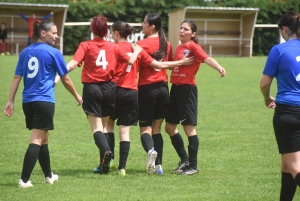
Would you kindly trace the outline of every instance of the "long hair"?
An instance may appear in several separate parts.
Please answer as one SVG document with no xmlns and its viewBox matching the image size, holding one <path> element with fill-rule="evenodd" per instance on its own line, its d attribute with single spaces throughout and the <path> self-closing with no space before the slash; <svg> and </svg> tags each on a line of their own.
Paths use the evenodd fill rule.
<svg viewBox="0 0 300 201">
<path fill-rule="evenodd" d="M 35 43 L 39 40 L 37 39 L 41 39 L 41 32 L 42 30 L 46 32 L 50 30 L 52 26 L 57 26 L 51 21 L 44 21 L 36 20 L 33 25 L 33 29 L 32 42 Z"/>
<path fill-rule="evenodd" d="M 155 26 L 155 30 L 158 32 L 159 40 L 159 49 L 151 54 L 149 55 L 153 58 L 158 61 L 159 61 L 163 59 L 167 56 L 167 40 L 163 30 L 161 27 L 161 19 L 159 15 L 155 13 L 150 13 L 146 15 L 147 22 L 148 22 L 150 26 L 153 25 Z"/>
<path fill-rule="evenodd" d="M 199 44 L 197 34 L 197 27 L 195 23 L 193 22 L 195 21 L 189 20 L 185 20 L 180 24 L 182 25 L 183 23 L 187 23 L 190 27 L 192 32 L 196 32 L 195 36 L 190 39 L 195 42 L 197 44 Z"/>
<path fill-rule="evenodd" d="M 127 23 L 126 23 L 122 21 L 117 21 L 112 24 L 112 30 L 114 31 L 118 31 L 121 37 L 125 39 L 127 39 L 128 36 L 132 34 L 134 30 L 132 26 Z"/>
<path fill-rule="evenodd" d="M 297 38 L 300 38 L 300 14 L 294 11 L 290 11 L 283 14 L 280 18 L 278 22 L 278 25 L 279 29 L 282 29 L 282 26 L 287 26 L 290 30 L 289 36 L 296 34 Z"/>
</svg>

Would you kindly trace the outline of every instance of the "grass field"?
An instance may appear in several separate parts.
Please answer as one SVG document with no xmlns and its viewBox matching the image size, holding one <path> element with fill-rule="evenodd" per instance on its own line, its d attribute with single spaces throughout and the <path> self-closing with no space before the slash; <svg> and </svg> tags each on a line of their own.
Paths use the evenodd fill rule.
<svg viewBox="0 0 300 201">
<path fill-rule="evenodd" d="M 127 175 L 123 177 L 117 176 L 114 169 L 109 175 L 94 174 L 92 170 L 98 163 L 98 151 L 95 145 L 90 128 L 81 107 L 76 107 L 76 102 L 70 94 L 66 91 L 61 83 L 56 86 L 56 93 L 55 130 L 51 132 L 49 144 L 52 170 L 59 175 L 59 180 L 53 186 L 44 184 L 43 173 L 37 163 L 30 179 L 35 187 L 28 189 L 19 189 L 17 185 L 21 172 L 24 154 L 28 145 L 30 132 L 25 128 L 24 117 L 21 106 L 21 98 L 22 86 L 21 84 L 15 102 L 15 111 L 13 116 L 9 118 L 2 113 L 0 117 L 0 200 L 123 200 L 143 201 L 154 200 L 175 200 L 228 201 L 255 200 L 260 201 L 279 200 L 280 181 L 281 177 L 279 156 L 273 132 L 272 123 L 273 110 L 265 108 L 259 88 L 259 84 L 266 57 L 242 58 L 232 58 L 222 57 L 217 59 L 227 71 L 227 76 L 221 79 L 216 71 L 203 64 L 198 72 L 197 77 L 199 100 L 197 132 L 200 140 L 200 147 L 198 157 L 199 174 L 192 176 L 181 176 L 172 174 L 172 170 L 177 164 L 179 160 L 167 134 L 163 131 L 164 141 L 163 176 L 153 175 L 147 175 L 145 165 L 147 156 L 141 145 L 138 126 L 131 129 L 131 147 L 127 167 Z M 17 56 L 0 57 L 0 105 L 3 110 L 7 101 L 10 85 L 13 78 Z M 78 91 L 82 92 L 82 86 L 80 82 L 80 69 L 76 69 L 70 75 Z M 294 200 L 300 200 L 300 191 L 297 191 Z M 187 147 L 187 140 L 180 126 L 181 133 Z M 116 154 L 119 150 L 117 134 L 116 136 Z M 65 56 L 66 62 L 72 58 Z M 275 96 L 275 84 L 272 88 Z M 118 162 L 118 153 L 115 162 Z"/>
</svg>

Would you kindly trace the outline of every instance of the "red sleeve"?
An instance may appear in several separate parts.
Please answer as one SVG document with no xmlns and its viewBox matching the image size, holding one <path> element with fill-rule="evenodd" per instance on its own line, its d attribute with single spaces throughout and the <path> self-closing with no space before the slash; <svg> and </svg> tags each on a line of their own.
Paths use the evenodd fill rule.
<svg viewBox="0 0 300 201">
<path fill-rule="evenodd" d="M 152 63 L 154 59 L 143 49 L 140 53 L 139 56 L 140 54 L 139 62 L 140 60 L 140 66 L 148 66 Z"/>
<path fill-rule="evenodd" d="M 80 44 L 74 55 L 73 60 L 74 60 L 80 63 L 81 62 L 84 60 L 86 50 L 85 52 L 85 50 L 84 43 L 80 43 Z"/>
<path fill-rule="evenodd" d="M 201 46 L 197 44 L 196 43 L 193 47 L 194 50 L 193 50 L 195 58 L 196 58 L 196 62 L 202 63 L 200 62 L 202 62 L 209 57 L 204 51 L 201 47 Z"/>
</svg>

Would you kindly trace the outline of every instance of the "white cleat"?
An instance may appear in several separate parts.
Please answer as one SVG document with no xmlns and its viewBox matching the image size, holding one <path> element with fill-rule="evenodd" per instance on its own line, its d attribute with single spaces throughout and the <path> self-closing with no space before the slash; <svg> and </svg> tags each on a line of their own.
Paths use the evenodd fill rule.
<svg viewBox="0 0 300 201">
<path fill-rule="evenodd" d="M 30 182 L 32 181 L 27 181 L 25 184 L 21 178 L 18 183 L 19 188 L 26 188 L 33 187 L 32 183 Z"/>
<path fill-rule="evenodd" d="M 157 153 L 154 149 L 150 149 L 152 150 L 149 150 L 148 154 L 147 169 L 148 174 L 153 174 L 155 171 L 155 161 L 157 157 Z"/>
<path fill-rule="evenodd" d="M 52 176 L 51 178 L 47 177 L 46 178 L 46 183 L 51 184 L 52 184 L 56 181 L 58 180 L 58 175 L 52 173 L 54 172 L 51 172 Z"/>
</svg>

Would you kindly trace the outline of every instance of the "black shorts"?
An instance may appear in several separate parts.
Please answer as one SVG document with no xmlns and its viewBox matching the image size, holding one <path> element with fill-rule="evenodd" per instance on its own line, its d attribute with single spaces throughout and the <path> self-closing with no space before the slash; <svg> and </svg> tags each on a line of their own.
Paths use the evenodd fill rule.
<svg viewBox="0 0 300 201">
<path fill-rule="evenodd" d="M 275 111 L 273 118 L 273 125 L 277 143 L 279 151 L 280 154 L 289 153 L 300 151 L 300 107 L 298 106 L 291 106 L 279 104 L 276 104 Z"/>
<path fill-rule="evenodd" d="M 198 95 L 197 86 L 193 85 L 174 85 L 174 83 L 171 87 L 169 102 L 168 112 L 165 121 L 172 124 L 177 124 L 181 123 L 183 125 L 197 125 L 197 115 Z"/>
<path fill-rule="evenodd" d="M 160 119 L 165 118 L 165 116 L 167 112 L 169 95 L 168 84 L 165 82 L 158 82 L 153 84 L 143 85 L 138 87 L 138 94 L 139 116 L 139 123 L 140 127 L 152 126 L 152 123 L 154 119 Z"/>
<path fill-rule="evenodd" d="M 114 82 L 108 81 L 110 82 L 92 83 L 84 83 L 83 90 L 83 97 L 82 95 L 83 101 L 82 108 L 86 114 L 90 114 L 99 118 L 111 116 L 114 110 L 115 104 L 116 90 L 116 86 Z"/>
<path fill-rule="evenodd" d="M 136 90 L 123 88 L 121 87 L 117 87 L 116 94 L 116 102 L 115 109 L 113 114 L 110 118 L 113 120 L 119 119 L 117 121 L 117 125 L 120 126 L 120 125 L 127 126 L 133 125 L 136 126 L 138 121 L 138 91 Z"/>
<path fill-rule="evenodd" d="M 53 121 L 55 108 L 55 104 L 53 103 L 38 101 L 34 102 L 22 103 L 22 106 L 25 117 L 26 127 L 30 130 L 34 129 L 47 130 L 53 130 L 54 128 L 54 123 Z"/>
</svg>

